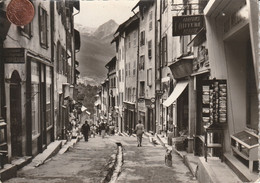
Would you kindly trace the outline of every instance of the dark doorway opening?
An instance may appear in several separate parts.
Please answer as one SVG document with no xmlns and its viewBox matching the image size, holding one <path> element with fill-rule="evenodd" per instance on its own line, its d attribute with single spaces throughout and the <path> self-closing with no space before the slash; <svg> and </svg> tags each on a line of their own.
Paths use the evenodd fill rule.
<svg viewBox="0 0 260 183">
<path fill-rule="evenodd" d="M 18 72 L 16 71 L 15 70 L 12 74 L 11 78 L 10 89 L 10 112 L 11 132 L 11 141 L 12 157 L 21 157 L 22 155 L 22 129 L 21 110 L 21 79 Z"/>
</svg>

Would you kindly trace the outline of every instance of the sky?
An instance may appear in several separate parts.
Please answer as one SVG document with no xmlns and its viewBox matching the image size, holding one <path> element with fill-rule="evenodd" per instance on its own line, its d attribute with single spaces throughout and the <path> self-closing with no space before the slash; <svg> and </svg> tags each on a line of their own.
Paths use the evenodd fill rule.
<svg viewBox="0 0 260 183">
<path fill-rule="evenodd" d="M 134 15 L 132 11 L 131 11 L 133 7 L 137 4 L 139 0 L 80 0 L 80 13 L 78 14 L 74 17 L 75 21 L 75 23 L 78 23 L 88 27 L 91 27 L 96 28 L 111 19 L 115 20 L 118 24 L 120 24 L 127 20 L 130 17 Z"/>
</svg>

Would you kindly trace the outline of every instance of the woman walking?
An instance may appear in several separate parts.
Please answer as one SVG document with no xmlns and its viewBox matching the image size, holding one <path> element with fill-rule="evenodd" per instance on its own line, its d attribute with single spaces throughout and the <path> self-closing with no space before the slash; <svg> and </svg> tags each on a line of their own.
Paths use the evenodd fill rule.
<svg viewBox="0 0 260 183">
<path fill-rule="evenodd" d="M 142 145 L 141 146 L 142 142 L 142 136 L 144 132 L 144 127 L 140 119 L 139 122 L 136 126 L 136 130 L 137 140 L 138 144 L 137 147 L 141 147 Z"/>
</svg>

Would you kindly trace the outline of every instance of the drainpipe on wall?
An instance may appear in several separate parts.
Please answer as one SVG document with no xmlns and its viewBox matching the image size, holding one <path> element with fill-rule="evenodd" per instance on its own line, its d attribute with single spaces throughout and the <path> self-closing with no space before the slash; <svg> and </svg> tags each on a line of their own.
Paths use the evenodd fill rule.
<svg viewBox="0 0 260 183">
<path fill-rule="evenodd" d="M 3 38 L 0 38 L 0 95 L 1 93 L 0 98 L 0 118 L 5 118 L 5 96 L 4 79 L 4 75 L 5 73 L 4 66 L 3 51 L 4 53 L 3 46 Z"/>
<path fill-rule="evenodd" d="M 160 15 L 158 16 L 160 16 L 159 35 L 159 57 L 158 55 L 159 61 L 159 65 L 158 63 L 159 68 L 158 69 L 156 66 L 156 73 L 158 70 L 159 69 L 159 89 L 161 92 L 161 83 L 162 73 L 161 68 L 162 70 L 161 63 L 161 52 L 162 54 L 161 50 L 162 34 L 162 0 L 160 2 L 160 11 L 159 9 Z M 160 100 L 161 96 L 159 95 L 157 95 L 156 100 L 157 98 L 157 102 L 156 102 L 158 110 L 158 117 L 157 115 L 158 121 L 158 127 L 160 126 L 161 122 L 161 115 L 160 117 L 161 110 L 160 112 L 161 108 Z M 163 129 L 163 123 L 162 125 L 162 131 Z M 159 128 L 158 131 L 159 133 Z"/>
<path fill-rule="evenodd" d="M 154 50 L 155 56 L 155 62 L 154 64 L 155 68 L 154 66 L 155 70 L 154 68 L 155 78 L 155 95 L 154 95 L 156 99 L 156 77 L 157 69 L 156 65 L 157 55 L 156 57 L 157 53 L 157 43 L 158 45 L 157 39 L 158 29 L 157 25 L 158 27 L 157 16 L 157 1 L 155 1 L 155 17 L 154 15 L 155 23 L 155 45 L 154 43 L 155 52 Z M 154 116 L 155 122 L 153 131 L 154 129 L 155 131 L 153 132 L 157 133 L 157 122 L 158 124 L 157 117 L 157 111 L 160 111 L 156 108 L 160 106 L 156 105 L 156 101 L 155 104 L 155 106 L 153 110 L 155 115 Z"/>
<path fill-rule="evenodd" d="M 136 13 L 132 10 L 132 11 L 134 14 L 139 20 L 138 28 L 137 39 L 138 37 L 137 42 L 137 53 L 136 68 L 136 103 L 135 101 L 136 107 L 135 106 L 136 111 L 136 115 L 135 118 L 137 124 L 139 120 L 138 100 L 138 90 L 139 86 L 138 88 L 139 84 L 139 63 L 138 65 L 139 61 L 139 41 L 140 37 L 139 39 L 140 27 L 140 20 Z"/>
<path fill-rule="evenodd" d="M 51 110 L 52 122 L 55 123 L 54 118 L 54 101 L 55 103 L 54 96 L 54 73 L 55 68 L 54 59 L 54 1 L 50 1 L 50 18 L 51 26 L 50 24 L 51 34 L 51 63 L 53 63 L 52 76 L 52 83 L 51 94 L 52 92 L 51 98 L 52 96 L 51 100 L 53 101 L 52 103 Z M 51 136 L 51 141 L 54 141 L 57 136 L 56 131 L 56 129 L 57 125 L 53 124 L 53 126 Z"/>
</svg>

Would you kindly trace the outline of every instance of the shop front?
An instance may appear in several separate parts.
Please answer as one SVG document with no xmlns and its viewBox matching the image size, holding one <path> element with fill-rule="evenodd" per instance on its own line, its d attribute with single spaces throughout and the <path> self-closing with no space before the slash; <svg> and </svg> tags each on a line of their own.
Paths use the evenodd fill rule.
<svg viewBox="0 0 260 183">
<path fill-rule="evenodd" d="M 5 77 L 6 106 L 7 122 L 7 131 L 6 135 L 8 155 L 8 162 L 18 157 L 36 155 L 44 150 L 48 144 L 54 140 L 53 115 L 53 71 L 52 66 L 49 61 L 44 59 L 33 56 L 30 52 L 23 48 L 5 48 L 5 68 L 6 72 Z"/>
<path fill-rule="evenodd" d="M 168 111 L 174 113 L 172 114 L 173 118 L 170 120 L 169 118 L 168 128 L 170 127 L 171 129 L 172 130 L 169 130 L 174 132 L 174 136 L 182 136 L 186 138 L 188 134 L 189 126 L 189 99 L 188 95 L 189 90 L 188 85 L 189 87 L 189 80 L 186 79 L 177 81 L 172 93 L 170 95 L 163 103 L 163 106 L 167 107 Z M 185 141 L 185 150 L 188 146 L 187 141 Z"/>
<path fill-rule="evenodd" d="M 123 103 L 124 107 L 125 123 L 124 121 L 125 125 L 124 124 L 125 128 L 125 131 L 130 134 L 132 134 L 134 131 L 136 124 L 137 124 L 135 120 L 135 115 L 136 117 L 135 110 L 135 103 L 125 102 Z"/>
<path fill-rule="evenodd" d="M 204 11 L 206 16 L 206 31 L 210 70 L 210 75 L 209 80 L 217 79 L 215 80 L 223 80 L 226 82 L 227 102 L 226 108 L 227 112 L 226 117 L 226 123 L 222 125 L 224 141 L 223 150 L 227 153 L 224 157 L 228 158 L 230 153 L 236 160 L 243 164 L 252 172 L 257 172 L 257 162 L 256 158 L 251 158 L 249 154 L 250 149 L 258 145 L 256 142 L 259 137 L 258 132 L 259 115 L 258 106 L 258 95 L 257 91 L 258 83 L 258 64 L 255 49 L 256 51 L 256 41 L 255 36 L 257 32 L 256 24 L 258 23 L 255 18 L 258 14 L 258 9 L 255 8 L 257 5 L 255 1 L 250 1 L 243 0 L 239 1 L 232 1 L 235 3 L 221 2 L 215 2 L 212 4 L 208 4 Z M 219 120 L 225 116 L 221 114 L 219 110 Z M 217 7 L 225 7 L 224 9 L 220 9 Z M 222 106 L 220 102 L 218 106 Z"/>
<path fill-rule="evenodd" d="M 148 132 L 152 132 L 155 133 L 156 131 L 155 115 L 155 99 L 145 99 L 145 103 L 147 114 L 147 118 L 146 127 L 148 128 L 146 128 Z"/>
<path fill-rule="evenodd" d="M 28 122 L 30 126 L 32 143 L 31 147 L 32 155 L 35 155 L 43 151 L 47 146 L 50 143 L 54 140 L 54 132 L 53 115 L 54 117 L 53 108 L 53 76 L 53 71 L 52 66 L 47 64 L 42 60 L 32 57 L 28 57 L 27 68 L 30 68 L 29 72 L 27 72 L 27 94 L 28 92 L 27 98 L 28 104 L 27 112 L 29 120 Z M 30 135 L 30 132 L 27 133 Z"/>
</svg>

